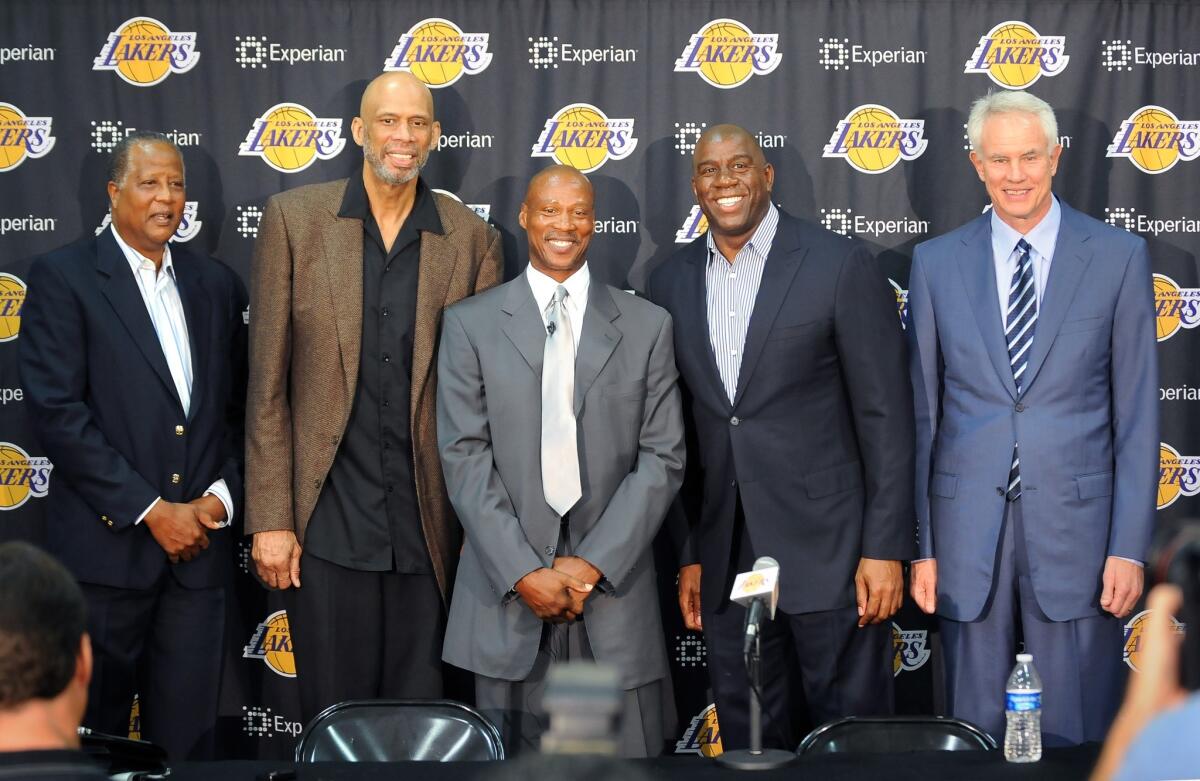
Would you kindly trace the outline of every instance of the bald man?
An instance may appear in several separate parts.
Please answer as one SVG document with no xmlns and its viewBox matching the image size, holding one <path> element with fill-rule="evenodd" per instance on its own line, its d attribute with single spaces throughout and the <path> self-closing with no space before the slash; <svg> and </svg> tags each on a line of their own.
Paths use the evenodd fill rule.
<svg viewBox="0 0 1200 781">
<path fill-rule="evenodd" d="M 678 252 L 652 274 L 647 293 L 676 320 L 676 356 L 688 403 L 684 415 L 696 438 L 691 464 L 673 519 L 687 520 L 678 598 L 686 626 L 704 632 L 723 748 L 747 748 L 749 694 L 743 652 L 745 610 L 729 601 L 735 573 L 750 570 L 758 556 L 772 556 L 781 565 L 779 611 L 761 632 L 764 743 L 791 750 L 799 736 L 789 716 L 803 710 L 814 726 L 836 717 L 886 713 L 892 710 L 891 636 L 887 620 L 899 607 L 903 594 L 901 562 L 916 553 L 912 487 L 914 427 L 904 341 L 893 294 L 865 247 L 784 212 L 770 202 L 775 173 L 753 137 L 741 127 L 717 124 L 702 135 L 693 156 L 692 191 L 709 224 L 708 233 Z M 792 707 L 786 671 L 799 672 L 806 708 Z"/>
<path fill-rule="evenodd" d="M 542 698 L 547 668 L 554 662 L 593 660 L 616 668 L 624 691 L 618 736 L 622 756 L 658 755 L 672 729 L 662 715 L 673 709 L 650 545 L 683 478 L 684 442 L 670 316 L 654 304 L 589 278 L 588 251 L 595 221 L 592 184 L 575 169 L 553 165 L 532 178 L 518 218 L 528 237 L 529 266 L 518 279 L 447 309 L 438 362 L 438 437 L 450 498 L 466 532 L 442 658 L 476 674 L 477 705 L 501 730 L 508 753 L 535 751 L 548 724 Z"/>
<path fill-rule="evenodd" d="M 258 575 L 268 588 L 285 590 L 304 721 L 335 702 L 360 698 L 425 698 L 442 696 L 440 652 L 450 580 L 461 544 L 459 525 L 447 500 L 436 445 L 434 353 L 443 311 L 450 304 L 497 283 L 502 271 L 500 234 L 455 200 L 431 191 L 419 174 L 441 135 L 429 89 L 408 73 L 385 73 L 368 84 L 352 126 L 353 140 L 363 148 L 364 168 L 349 179 L 298 188 L 268 199 L 260 225 L 252 269 L 247 447 L 246 522 Z"/>
</svg>

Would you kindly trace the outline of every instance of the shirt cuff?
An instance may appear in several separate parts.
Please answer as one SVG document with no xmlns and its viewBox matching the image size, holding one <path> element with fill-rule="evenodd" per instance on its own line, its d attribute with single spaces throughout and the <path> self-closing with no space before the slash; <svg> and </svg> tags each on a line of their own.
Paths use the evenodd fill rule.
<svg viewBox="0 0 1200 781">
<path fill-rule="evenodd" d="M 233 506 L 231 494 L 223 478 L 217 480 L 206 490 L 204 495 L 214 495 L 222 504 L 226 512 L 226 518 L 220 525 L 222 528 L 227 527 L 233 522 Z"/>
<path fill-rule="evenodd" d="M 1115 558 L 1132 563 L 1140 567 L 1144 567 L 1145 566 L 1144 562 L 1134 559 L 1126 557 L 1120 556 L 1112 556 Z"/>
<path fill-rule="evenodd" d="M 161 500 L 161 497 L 158 497 L 138 516 L 134 523 L 135 526 L 141 523 L 149 513 L 154 506 Z"/>
</svg>

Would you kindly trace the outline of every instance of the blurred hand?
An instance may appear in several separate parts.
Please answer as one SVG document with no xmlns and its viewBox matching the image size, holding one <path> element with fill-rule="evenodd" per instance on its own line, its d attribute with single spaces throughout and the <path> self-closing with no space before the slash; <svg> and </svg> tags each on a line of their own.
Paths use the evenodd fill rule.
<svg viewBox="0 0 1200 781">
<path fill-rule="evenodd" d="M 212 525 L 211 517 L 203 510 L 194 505 L 168 502 L 160 498 L 142 520 L 156 541 L 167 554 L 170 562 L 189 561 L 208 547 L 207 529 L 216 527 Z"/>
<path fill-rule="evenodd" d="M 257 574 L 264 584 L 270 588 L 285 590 L 290 587 L 300 588 L 300 560 L 302 549 L 293 530 L 286 529 L 258 532 L 254 534 L 252 548 L 252 557 L 255 563 Z"/>
<path fill-rule="evenodd" d="M 702 625 L 700 593 L 701 573 L 701 565 L 696 564 L 681 566 L 678 577 L 678 596 L 681 613 L 686 628 L 695 631 L 703 631 Z"/>
<path fill-rule="evenodd" d="M 1100 604 L 1103 609 L 1118 618 L 1123 618 L 1131 613 L 1142 593 L 1144 586 L 1144 568 L 1138 564 L 1110 555 L 1106 560 L 1102 581 Z"/>
<path fill-rule="evenodd" d="M 859 617 L 858 626 L 862 627 L 871 624 L 877 624 L 890 618 L 901 606 L 903 595 L 903 573 L 900 561 L 865 558 L 860 559 L 855 576 L 856 599 Z"/>
<path fill-rule="evenodd" d="M 515 589 L 520 597 L 539 619 L 556 623 L 563 623 L 576 620 L 583 611 L 583 603 L 587 596 L 593 589 L 592 585 L 562 571 L 543 567 L 529 573 L 516 583 Z"/>
<path fill-rule="evenodd" d="M 936 559 L 927 559 L 912 563 L 910 570 L 910 593 L 917 606 L 924 612 L 932 615 L 936 609 L 937 571 Z"/>
</svg>

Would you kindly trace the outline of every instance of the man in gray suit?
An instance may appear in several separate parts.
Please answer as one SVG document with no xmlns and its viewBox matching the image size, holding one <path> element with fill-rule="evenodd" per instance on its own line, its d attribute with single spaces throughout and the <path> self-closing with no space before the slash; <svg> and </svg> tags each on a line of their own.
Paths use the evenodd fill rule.
<svg viewBox="0 0 1200 781">
<path fill-rule="evenodd" d="M 909 283 L 911 362 L 917 425 L 916 487 L 920 557 L 912 566 L 912 597 L 922 609 L 940 614 L 950 711 L 1001 738 L 1005 721 L 1005 682 L 1020 642 L 1033 655 L 1044 684 L 1042 725 L 1047 745 L 1102 740 L 1119 702 L 1123 678 L 1121 621 L 1139 600 L 1155 509 L 1158 455 L 1157 378 L 1154 301 L 1146 242 L 1082 214 L 1056 199 L 1050 188 L 1061 154 L 1052 107 L 1026 92 L 1001 92 L 976 100 L 968 119 L 971 159 L 992 201 L 992 212 L 916 248 Z"/>
<path fill-rule="evenodd" d="M 650 545 L 682 480 L 684 440 L 670 317 L 661 307 L 590 279 L 586 256 L 594 224 L 593 193 L 589 180 L 573 168 L 552 165 L 532 178 L 518 219 L 528 236 L 530 262 L 525 274 L 446 310 L 438 364 L 438 437 L 449 496 L 466 533 L 442 653 L 445 661 L 476 673 L 477 706 L 500 727 L 509 753 L 534 749 L 547 724 L 541 696 L 548 665 L 555 661 L 590 659 L 616 667 L 625 693 L 619 738 L 623 756 L 657 755 L 669 730 L 664 718 L 671 695 Z"/>
</svg>

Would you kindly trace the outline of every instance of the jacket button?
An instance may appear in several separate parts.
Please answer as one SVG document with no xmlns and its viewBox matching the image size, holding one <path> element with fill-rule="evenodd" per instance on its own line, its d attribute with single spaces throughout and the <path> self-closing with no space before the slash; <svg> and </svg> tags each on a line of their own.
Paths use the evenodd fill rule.
<svg viewBox="0 0 1200 781">
<path fill-rule="evenodd" d="M 553 555 L 556 549 L 552 546 L 547 546 L 543 549 L 546 555 Z"/>
<path fill-rule="evenodd" d="M 181 480 L 181 475 L 178 473 L 173 473 L 171 476 L 171 482 L 174 484 L 179 484 Z"/>
<path fill-rule="evenodd" d="M 112 526 L 113 528 L 113 521 L 109 520 L 107 522 L 107 526 L 111 528 Z"/>
<path fill-rule="evenodd" d="M 1003 496 L 1005 495 L 1005 491 L 1003 487 L 996 487 L 996 491 L 998 495 Z"/>
<path fill-rule="evenodd" d="M 1024 411 L 1026 406 L 1021 402 L 1017 402 L 1015 406 L 1015 410 L 1019 413 Z"/>
<path fill-rule="evenodd" d="M 741 422 L 738 416 L 733 416 L 730 420 L 730 424 L 734 426 L 738 426 Z"/>
<path fill-rule="evenodd" d="M 185 432 L 184 426 L 180 425 L 176 425 L 174 429 L 176 436 L 183 436 Z"/>
</svg>

